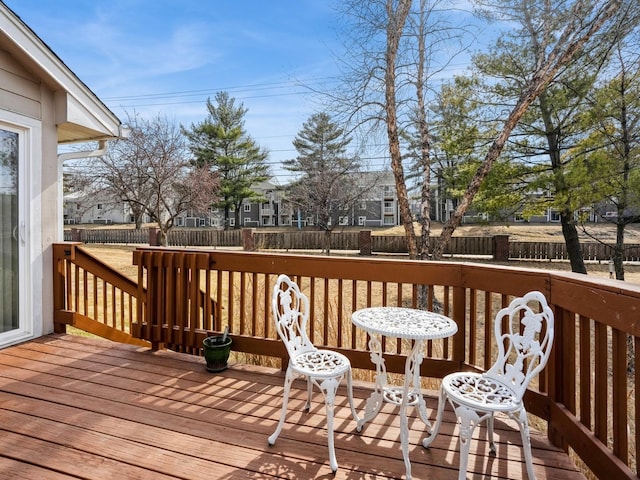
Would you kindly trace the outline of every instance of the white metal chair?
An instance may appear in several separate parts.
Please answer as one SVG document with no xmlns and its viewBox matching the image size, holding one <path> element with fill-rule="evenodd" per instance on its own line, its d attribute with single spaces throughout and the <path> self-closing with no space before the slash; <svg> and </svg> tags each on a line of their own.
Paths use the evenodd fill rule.
<svg viewBox="0 0 640 480">
<path fill-rule="evenodd" d="M 342 380 L 346 375 L 348 399 L 353 417 L 358 420 L 353 402 L 351 365 L 347 357 L 337 352 L 316 348 L 309 339 L 306 330 L 309 313 L 309 300 L 300 290 L 297 284 L 285 275 L 279 275 L 272 294 L 272 310 L 278 333 L 285 345 L 289 356 L 289 362 L 285 377 L 283 402 L 280 419 L 275 431 L 268 439 L 269 445 L 273 445 L 281 432 L 285 419 L 291 385 L 297 377 L 307 377 L 307 401 L 304 409 L 309 412 L 311 401 L 313 383 L 320 389 L 324 397 L 327 419 L 329 456 L 331 469 L 335 473 L 338 467 L 335 455 L 333 429 L 335 395 Z"/>
<path fill-rule="evenodd" d="M 545 366 L 549 357 L 554 337 L 554 315 L 542 293 L 534 291 L 513 300 L 507 307 L 499 311 L 495 319 L 494 332 L 498 348 L 498 356 L 492 367 L 485 373 L 458 372 L 445 376 L 441 385 L 436 422 L 429 436 L 423 440 L 423 446 L 428 448 L 436 436 L 441 425 L 445 401 L 449 401 L 455 412 L 460 429 L 460 457 L 459 480 L 466 478 L 471 438 L 477 425 L 486 419 L 488 437 L 490 444 L 490 454 L 495 455 L 496 449 L 493 437 L 493 425 L 494 413 L 503 412 L 518 423 L 522 440 L 528 478 L 534 480 L 534 476 L 527 414 L 522 399 L 529 383 Z"/>
</svg>

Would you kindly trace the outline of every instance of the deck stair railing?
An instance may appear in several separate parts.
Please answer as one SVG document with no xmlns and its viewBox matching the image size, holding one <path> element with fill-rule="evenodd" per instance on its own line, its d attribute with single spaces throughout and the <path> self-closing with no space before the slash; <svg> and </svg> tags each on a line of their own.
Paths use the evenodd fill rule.
<svg viewBox="0 0 640 480">
<path fill-rule="evenodd" d="M 422 377 L 438 379 L 451 372 L 463 369 L 483 371 L 491 365 L 494 355 L 491 326 L 495 313 L 513 298 L 534 289 L 543 292 L 556 316 L 556 338 L 547 368 L 525 395 L 526 410 L 547 422 L 548 437 L 556 445 L 575 452 L 598 478 L 637 478 L 638 433 L 636 412 L 640 412 L 640 399 L 636 398 L 635 385 L 640 375 L 640 357 L 633 354 L 640 346 L 640 286 L 590 276 L 543 270 L 532 270 L 467 263 L 427 262 L 387 259 L 152 248 L 139 248 L 133 252 L 133 263 L 138 266 L 138 282 L 117 283 L 111 273 L 103 272 L 108 285 L 118 285 L 116 293 L 94 294 L 82 271 L 89 261 L 82 249 L 70 243 L 55 246 L 55 321 L 60 327 L 90 316 L 92 309 L 82 310 L 96 298 L 126 305 L 115 312 L 132 312 L 123 323 L 128 333 L 158 347 L 163 344 L 196 354 L 204 337 L 229 325 L 236 353 L 287 358 L 270 319 L 270 293 L 277 276 L 283 272 L 295 280 L 310 299 L 310 336 L 314 344 L 346 353 L 355 369 L 372 369 L 365 336 L 350 324 L 350 314 L 360 307 L 392 305 L 417 307 L 422 304 L 452 317 L 458 323 L 458 332 L 452 339 L 429 342 L 421 371 Z M 411 344 L 388 340 L 383 345 L 387 371 L 401 373 Z M 96 306 L 92 312 L 110 312 L 112 307 Z M 120 322 L 110 321 L 109 330 L 120 328 Z"/>
<path fill-rule="evenodd" d="M 138 313 L 138 308 L 143 308 L 144 302 L 137 299 L 142 297 L 136 283 L 85 251 L 75 243 L 67 243 L 53 245 L 54 273 L 53 285 L 54 295 L 54 328 L 56 332 L 64 332 L 67 324 L 85 331 L 115 341 L 149 347 L 149 343 L 131 335 L 131 327 Z"/>
</svg>

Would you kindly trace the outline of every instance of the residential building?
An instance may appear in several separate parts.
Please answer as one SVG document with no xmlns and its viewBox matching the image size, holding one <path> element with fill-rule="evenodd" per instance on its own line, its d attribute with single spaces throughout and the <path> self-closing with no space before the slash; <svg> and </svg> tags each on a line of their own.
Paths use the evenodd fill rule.
<svg viewBox="0 0 640 480">
<path fill-rule="evenodd" d="M 335 221 L 341 226 L 355 226 L 367 228 L 390 226 L 398 225 L 400 221 L 399 210 L 394 178 L 391 172 L 386 171 L 382 172 L 360 172 L 352 175 L 357 176 L 356 183 L 358 189 L 362 192 L 360 198 L 348 210 L 341 213 Z M 305 226 L 314 226 L 315 220 L 312 213 L 302 211 L 285 198 L 281 198 L 282 212 L 286 212 L 290 217 L 290 225 L 301 228 Z"/>
<path fill-rule="evenodd" d="M 85 224 L 114 224 L 135 223 L 135 218 L 131 208 L 128 203 L 120 200 L 115 200 L 111 197 L 105 194 L 87 194 L 83 192 L 74 192 L 64 195 L 63 214 L 63 220 L 65 225 Z M 145 215 L 141 222 L 145 223 L 151 222 L 149 216 Z"/>
<path fill-rule="evenodd" d="M 270 181 L 265 181 L 253 186 L 253 190 L 261 196 L 262 200 L 258 202 L 252 202 L 247 199 L 242 203 L 242 208 L 240 214 L 240 219 L 242 227 L 269 227 L 287 225 L 291 224 L 290 216 L 282 215 L 282 200 L 284 197 L 284 193 L 281 187 Z"/>
<path fill-rule="evenodd" d="M 363 192 L 362 197 L 352 208 L 337 219 L 339 225 L 346 226 L 375 227 L 394 226 L 399 224 L 399 209 L 393 174 L 389 172 L 364 172 L 359 174 L 357 183 Z M 286 186 L 281 186 L 270 180 L 253 186 L 253 190 L 263 198 L 259 202 L 246 199 L 241 203 L 240 220 L 240 227 L 264 227 L 291 226 L 299 228 L 316 225 L 312 214 L 303 211 L 286 198 Z M 207 227 L 222 228 L 224 224 L 224 215 L 222 209 L 213 209 L 208 213 L 185 212 L 176 219 L 176 227 Z M 229 221 L 230 227 L 235 227 L 235 212 L 231 211 Z"/>
</svg>

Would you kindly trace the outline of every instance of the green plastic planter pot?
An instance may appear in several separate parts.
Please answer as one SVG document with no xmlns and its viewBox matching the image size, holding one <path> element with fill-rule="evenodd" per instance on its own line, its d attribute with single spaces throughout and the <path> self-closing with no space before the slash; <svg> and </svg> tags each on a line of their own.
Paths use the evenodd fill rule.
<svg viewBox="0 0 640 480">
<path fill-rule="evenodd" d="M 225 370 L 227 367 L 227 363 L 231 349 L 232 339 L 228 336 L 223 342 L 223 336 L 209 336 L 203 340 L 203 351 L 206 362 L 206 369 L 210 372 L 219 372 Z"/>
</svg>

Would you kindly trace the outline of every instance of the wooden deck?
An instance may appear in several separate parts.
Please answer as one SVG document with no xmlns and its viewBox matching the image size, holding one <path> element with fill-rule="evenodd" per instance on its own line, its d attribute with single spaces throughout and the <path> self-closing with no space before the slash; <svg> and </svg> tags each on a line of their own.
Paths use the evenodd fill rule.
<svg viewBox="0 0 640 480">
<path fill-rule="evenodd" d="M 275 446 L 269 448 L 266 437 L 274 430 L 280 411 L 283 376 L 281 371 L 237 364 L 219 374 L 207 373 L 203 359 L 166 351 L 155 352 L 105 341 L 55 334 L 0 351 L 0 478 L 5 479 L 258 479 L 278 478 L 287 479 L 369 479 L 404 478 L 404 466 L 400 450 L 397 410 L 388 404 L 374 421 L 357 434 L 342 389 L 336 410 L 336 453 L 340 468 L 334 478 L 328 464 L 324 410 L 319 392 L 309 415 L 301 411 L 305 394 L 302 384 L 295 384 L 287 422 Z M 440 436 L 428 451 L 419 445 L 424 426 L 410 408 L 410 453 L 414 479 L 456 479 L 458 462 L 457 443 L 450 410 Z M 480 429 L 481 440 L 473 443 L 468 478 L 517 479 L 526 477 L 518 433 L 499 417 L 496 421 L 498 456 L 489 458 L 484 428 Z M 550 445 L 542 434 L 532 432 L 534 462 L 537 479 L 584 479 L 565 454 Z M 371 385 L 356 384 L 357 408 L 362 409 Z M 431 416 L 437 400 L 428 396 L 427 405 Z"/>
</svg>

